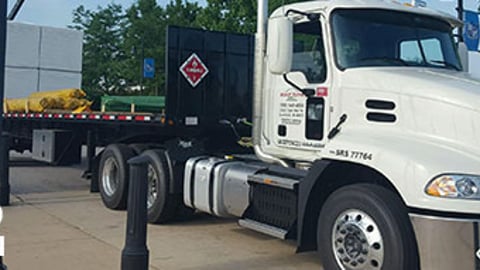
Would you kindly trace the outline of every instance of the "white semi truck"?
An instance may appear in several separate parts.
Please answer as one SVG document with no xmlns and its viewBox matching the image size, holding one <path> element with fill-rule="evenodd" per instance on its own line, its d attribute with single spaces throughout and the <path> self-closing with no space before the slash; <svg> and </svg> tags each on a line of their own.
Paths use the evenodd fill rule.
<svg viewBox="0 0 480 270">
<path fill-rule="evenodd" d="M 258 28 L 256 37 L 253 136 L 256 156 L 265 163 L 280 164 L 283 170 L 270 168 L 262 163 L 205 157 L 196 157 L 189 160 L 185 170 L 184 200 L 188 206 L 219 216 L 238 216 L 240 225 L 281 238 L 295 238 L 300 251 L 317 249 L 326 270 L 341 269 L 479 269 L 479 244 L 478 225 L 480 210 L 480 150 L 477 132 L 480 128 L 480 81 L 472 78 L 462 70 L 462 64 L 451 31 L 462 23 L 449 15 L 422 8 L 415 8 L 386 1 L 339 1 L 314 1 L 289 5 L 278 9 L 266 20 L 266 1 L 259 1 Z"/>
<path fill-rule="evenodd" d="M 89 163 L 93 191 L 97 181 L 105 206 L 114 209 L 124 209 L 127 197 L 129 173 L 126 161 L 139 152 L 149 159 L 148 215 L 151 222 L 164 223 L 195 209 L 222 217 L 238 217 L 240 225 L 279 238 L 296 240 L 299 252 L 318 250 L 325 270 L 373 269 L 394 270 L 478 270 L 480 253 L 480 81 L 469 76 L 464 70 L 466 49 L 463 44 L 456 45 L 452 31 L 462 23 L 447 14 L 388 1 L 368 0 L 327 0 L 299 3 L 280 7 L 267 17 L 267 0 L 258 0 L 258 29 L 255 38 L 255 61 L 240 59 L 242 37 L 209 32 L 201 43 L 215 51 L 207 55 L 190 48 L 201 39 L 196 32 L 170 34 L 168 40 L 169 58 L 167 82 L 166 113 L 161 115 L 98 113 L 71 114 L 67 113 L 6 114 L 6 128 L 14 139 L 11 148 L 19 150 L 28 149 L 32 143 L 40 159 L 48 153 L 64 158 L 72 146 L 87 143 L 89 147 Z M 244 101 L 245 88 L 235 88 L 253 75 L 235 72 L 227 76 L 232 81 L 216 83 L 222 89 L 202 87 L 202 81 L 221 77 L 223 70 L 212 63 L 227 46 L 233 50 L 225 58 L 236 59 L 224 69 L 233 69 L 251 64 L 254 68 L 253 104 Z M 230 113 L 238 119 L 222 119 L 233 110 L 239 112 L 246 105 L 253 107 L 253 143 L 250 148 L 232 147 L 244 133 L 249 114 Z M 193 82 L 188 90 L 176 91 L 175 84 L 185 84 L 178 69 Z M 96 158 L 94 146 L 107 146 Z M 89 138 L 69 138 L 65 134 L 80 134 Z M 240 139 L 241 146 L 249 146 L 248 140 Z M 174 64 L 175 57 L 188 60 Z M 174 46 L 177 40 L 186 53 Z"/>
</svg>

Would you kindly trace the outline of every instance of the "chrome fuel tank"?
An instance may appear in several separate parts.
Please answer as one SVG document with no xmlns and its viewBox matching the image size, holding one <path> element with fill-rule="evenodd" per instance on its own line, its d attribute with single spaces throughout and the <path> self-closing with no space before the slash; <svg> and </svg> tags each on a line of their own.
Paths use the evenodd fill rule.
<svg viewBox="0 0 480 270">
<path fill-rule="evenodd" d="M 241 161 L 229 160 L 213 157 L 196 157 L 188 160 L 185 168 L 184 189 L 184 202 L 188 206 L 213 215 L 224 217 L 229 217 L 233 216 L 240 217 L 248 206 L 249 200 L 249 193 L 248 176 L 254 174 L 262 168 L 261 166 L 252 165 Z"/>
</svg>

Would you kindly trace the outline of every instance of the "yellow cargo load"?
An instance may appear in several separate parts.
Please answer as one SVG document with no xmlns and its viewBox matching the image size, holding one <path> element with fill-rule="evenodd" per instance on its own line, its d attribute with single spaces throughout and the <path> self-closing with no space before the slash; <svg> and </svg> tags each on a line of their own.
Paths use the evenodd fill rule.
<svg viewBox="0 0 480 270">
<path fill-rule="evenodd" d="M 32 93 L 29 97 L 32 98 L 50 97 L 59 98 L 83 98 L 87 95 L 86 94 L 83 90 L 79 89 L 75 89 L 74 88 L 70 89 L 65 89 L 49 91 L 45 91 Z"/>
<path fill-rule="evenodd" d="M 23 113 L 26 112 L 43 112 L 47 107 L 51 106 L 56 103 L 53 99 L 41 98 L 26 98 L 24 99 L 7 99 L 5 102 L 5 108 L 7 112 Z"/>
<path fill-rule="evenodd" d="M 93 103 L 86 99 L 83 98 L 87 95 L 83 90 L 77 89 L 64 89 L 60 90 L 50 91 L 32 93 L 28 98 L 18 99 L 6 99 L 4 103 L 4 113 L 27 113 L 31 112 L 40 113 L 49 110 L 65 110 L 77 113 L 90 111 L 90 107 Z"/>
<path fill-rule="evenodd" d="M 92 102 L 89 101 L 85 99 L 69 98 L 71 99 L 67 99 L 63 100 L 66 102 L 63 105 L 63 109 L 68 110 L 76 111 L 78 109 L 86 106 L 90 107 L 92 103 Z"/>
</svg>

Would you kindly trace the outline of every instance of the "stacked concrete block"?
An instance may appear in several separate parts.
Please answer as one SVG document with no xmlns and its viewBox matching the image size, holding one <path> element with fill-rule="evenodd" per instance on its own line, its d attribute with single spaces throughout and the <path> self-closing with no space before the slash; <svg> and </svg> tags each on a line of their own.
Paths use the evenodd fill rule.
<svg viewBox="0 0 480 270">
<path fill-rule="evenodd" d="M 7 47 L 6 64 L 5 97 L 10 98 L 25 97 L 33 92 L 66 88 L 81 88 L 82 56 L 82 46 L 83 36 L 82 32 L 74 30 L 38 26 L 13 22 L 9 22 L 7 30 Z"/>
</svg>

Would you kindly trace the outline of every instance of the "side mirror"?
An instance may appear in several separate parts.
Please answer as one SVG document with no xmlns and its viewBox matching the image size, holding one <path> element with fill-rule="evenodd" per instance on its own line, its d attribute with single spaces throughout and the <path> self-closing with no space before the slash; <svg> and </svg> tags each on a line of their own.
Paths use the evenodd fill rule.
<svg viewBox="0 0 480 270">
<path fill-rule="evenodd" d="M 267 58 L 269 71 L 274 74 L 280 75 L 289 72 L 291 68 L 292 59 L 293 55 L 293 22 L 286 17 L 277 17 L 269 20 L 268 29 L 267 52 Z"/>
<path fill-rule="evenodd" d="M 293 72 L 288 72 L 288 74 L 286 74 L 286 78 L 287 77 L 289 81 L 291 81 L 295 83 L 295 85 L 299 85 L 300 88 L 302 88 L 309 84 L 307 79 L 304 73 L 300 71 L 291 71 Z"/>
<path fill-rule="evenodd" d="M 293 72 L 285 73 L 284 72 L 283 77 L 286 83 L 287 83 L 303 94 L 308 97 L 311 97 L 315 95 L 315 89 L 308 88 L 304 88 L 305 85 L 308 85 L 308 81 L 303 72 L 295 71 Z"/>
<path fill-rule="evenodd" d="M 458 52 L 463 69 L 463 71 L 468 72 L 469 70 L 469 54 L 468 49 L 465 43 L 464 42 L 460 42 L 459 44 L 458 42 Z"/>
</svg>

